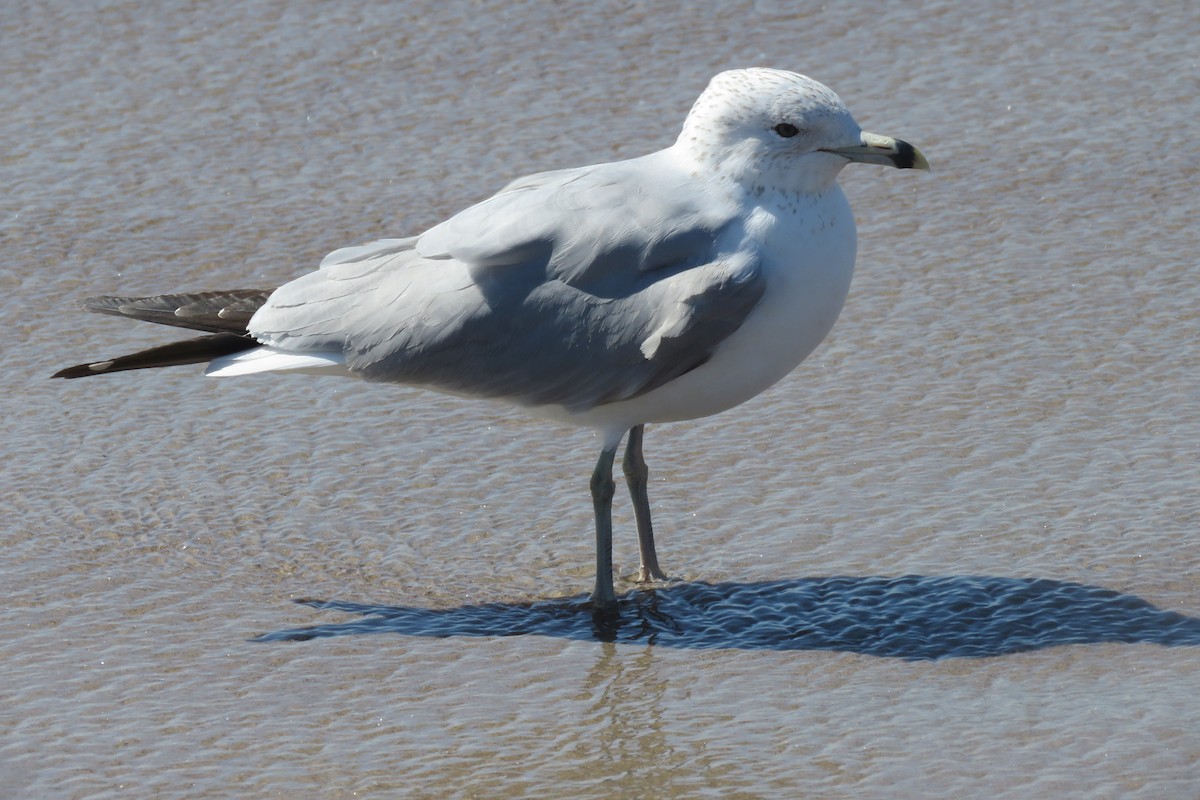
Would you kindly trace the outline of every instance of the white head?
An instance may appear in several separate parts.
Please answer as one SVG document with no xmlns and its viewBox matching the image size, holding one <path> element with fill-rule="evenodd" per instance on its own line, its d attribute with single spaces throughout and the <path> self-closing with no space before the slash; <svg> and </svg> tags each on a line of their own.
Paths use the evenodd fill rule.
<svg viewBox="0 0 1200 800">
<path fill-rule="evenodd" d="M 674 148 L 688 158 L 742 183 L 788 191 L 820 192 L 832 185 L 841 169 L 851 161 L 886 164 L 901 168 L 929 169 L 920 152 L 903 141 L 863 132 L 841 100 L 830 88 L 803 75 L 775 69 L 755 68 L 720 72 L 693 105 Z"/>
</svg>

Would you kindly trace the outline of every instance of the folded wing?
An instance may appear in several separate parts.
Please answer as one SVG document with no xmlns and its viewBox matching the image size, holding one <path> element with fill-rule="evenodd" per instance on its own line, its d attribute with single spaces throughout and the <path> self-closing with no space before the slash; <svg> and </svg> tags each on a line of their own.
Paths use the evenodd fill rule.
<svg viewBox="0 0 1200 800">
<path fill-rule="evenodd" d="M 736 206 L 667 166 L 655 167 L 656 155 L 633 161 L 531 176 L 415 238 L 384 241 L 332 253 L 318 270 L 280 288 L 251 320 L 249 332 L 262 343 L 283 351 L 341 353 L 347 370 L 369 380 L 421 385 L 453 393 L 500 398 L 528 405 L 554 404 L 578 411 L 643 394 L 703 364 L 726 337 L 736 331 L 761 298 L 764 288 L 758 253 L 739 249 L 742 238 Z"/>
</svg>

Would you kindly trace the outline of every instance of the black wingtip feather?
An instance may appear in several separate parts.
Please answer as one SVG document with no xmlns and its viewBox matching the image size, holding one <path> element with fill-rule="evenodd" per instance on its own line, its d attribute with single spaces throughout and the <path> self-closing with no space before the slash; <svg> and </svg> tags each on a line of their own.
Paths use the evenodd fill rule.
<svg viewBox="0 0 1200 800">
<path fill-rule="evenodd" d="M 70 379 L 130 370 L 166 367 L 208 362 L 216 358 L 255 348 L 259 344 L 250 337 L 238 334 L 220 333 L 171 343 L 113 359 L 82 364 L 66 368 L 54 374 L 51 378 L 65 378 Z"/>
</svg>

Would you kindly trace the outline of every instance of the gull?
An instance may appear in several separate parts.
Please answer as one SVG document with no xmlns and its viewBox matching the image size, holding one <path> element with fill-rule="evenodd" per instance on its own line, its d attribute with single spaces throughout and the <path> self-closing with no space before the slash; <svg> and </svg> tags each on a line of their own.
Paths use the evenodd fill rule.
<svg viewBox="0 0 1200 800">
<path fill-rule="evenodd" d="M 643 453 L 644 425 L 702 418 L 738 406 L 782 379 L 816 348 L 834 325 L 848 292 L 856 255 L 856 226 L 836 176 L 850 162 L 929 170 L 923 154 L 902 140 L 863 131 L 835 93 L 812 78 L 782 70 L 754 68 L 720 72 L 696 100 L 673 146 L 638 158 L 525 176 L 419 235 L 335 250 L 313 271 L 279 287 L 141 297 L 93 297 L 79 303 L 89 311 L 198 330 L 204 336 L 62 370 L 53 377 L 76 378 L 125 370 L 207 363 L 206 376 L 225 377 L 267 372 L 341 375 L 509 403 L 535 416 L 593 429 L 603 444 L 590 483 L 595 518 L 596 570 L 592 607 L 611 612 L 618 606 L 611 575 L 613 471 L 618 446 L 626 438 L 623 467 L 634 508 L 640 555 L 639 582 L 665 579 L 656 554 Z"/>
</svg>

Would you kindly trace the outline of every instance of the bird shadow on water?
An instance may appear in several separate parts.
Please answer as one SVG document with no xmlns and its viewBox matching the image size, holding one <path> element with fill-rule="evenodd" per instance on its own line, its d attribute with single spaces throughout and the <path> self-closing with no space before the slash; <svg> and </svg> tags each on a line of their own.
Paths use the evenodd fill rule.
<svg viewBox="0 0 1200 800">
<path fill-rule="evenodd" d="M 616 613 L 593 612 L 584 597 L 516 603 L 492 603 L 439 609 L 375 605 L 341 601 L 296 600 L 315 609 L 351 613 L 356 619 L 262 634 L 254 642 L 297 641 L 358 634 L 385 633 L 433 637 L 470 637 L 530 635 L 694 649 L 791 650 L 829 650 L 914 660 L 989 657 L 1062 645 L 1110 642 L 1200 646 L 1200 620 L 1158 608 L 1138 597 L 1095 586 L 1051 580 L 985 576 L 811 577 L 756 583 L 682 583 L 630 592 L 620 597 Z"/>
</svg>

